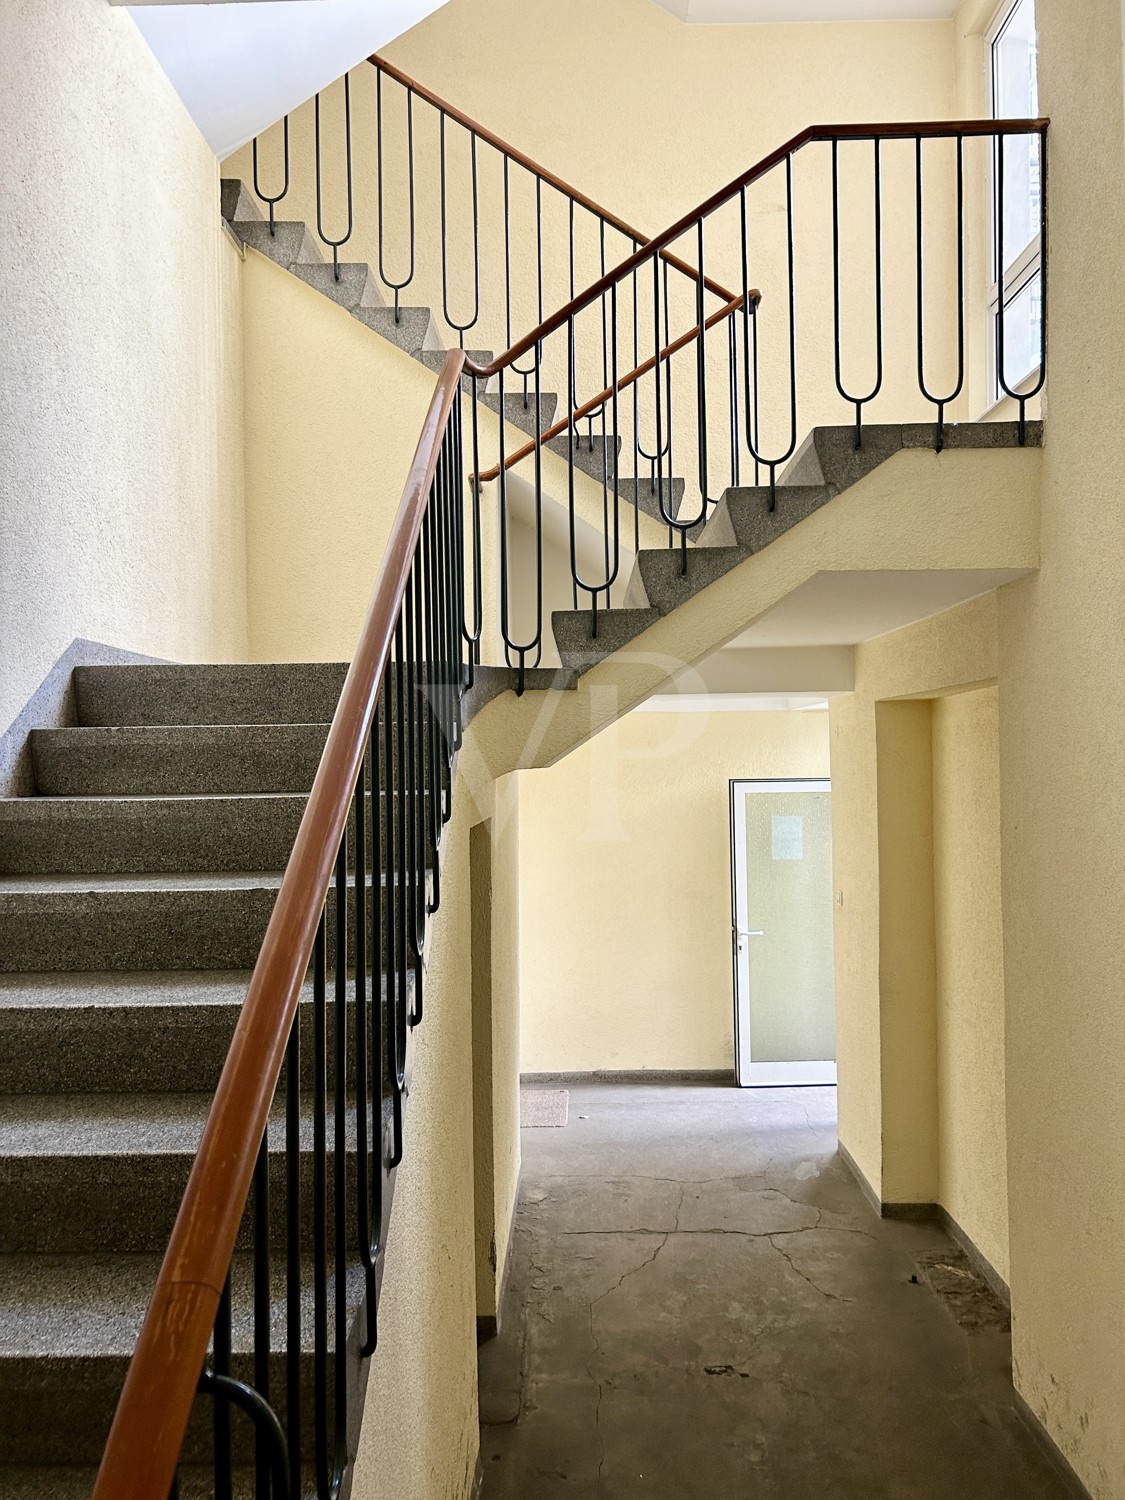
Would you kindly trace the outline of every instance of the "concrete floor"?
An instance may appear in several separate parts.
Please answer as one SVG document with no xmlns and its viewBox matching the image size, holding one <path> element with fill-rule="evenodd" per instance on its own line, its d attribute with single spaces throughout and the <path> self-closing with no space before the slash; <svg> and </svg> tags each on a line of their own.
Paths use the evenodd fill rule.
<svg viewBox="0 0 1125 1500">
<path fill-rule="evenodd" d="M 524 1130 L 522 1184 L 500 1337 L 481 1347 L 483 1500 L 631 1500 L 635 1497 L 797 1500 L 1064 1500 L 1070 1493 L 1015 1414 L 1006 1317 L 938 1226 L 879 1221 L 835 1152 L 835 1090 L 593 1085 L 571 1088 L 568 1127 Z"/>
</svg>

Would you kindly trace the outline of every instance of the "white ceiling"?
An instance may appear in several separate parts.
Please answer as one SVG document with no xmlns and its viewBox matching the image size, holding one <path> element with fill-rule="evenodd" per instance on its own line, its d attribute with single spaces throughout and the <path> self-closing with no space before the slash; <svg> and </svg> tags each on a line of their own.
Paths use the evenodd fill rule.
<svg viewBox="0 0 1125 1500">
<path fill-rule="evenodd" d="M 682 20 L 696 24 L 719 24 L 943 19 L 951 17 L 957 11 L 957 0 L 655 0 L 664 8 Z"/>
<path fill-rule="evenodd" d="M 446 0 L 244 0 L 240 3 L 184 3 L 132 3 L 128 8 L 157 59 L 216 155 L 222 159 L 356 64 L 444 4 Z"/>
</svg>

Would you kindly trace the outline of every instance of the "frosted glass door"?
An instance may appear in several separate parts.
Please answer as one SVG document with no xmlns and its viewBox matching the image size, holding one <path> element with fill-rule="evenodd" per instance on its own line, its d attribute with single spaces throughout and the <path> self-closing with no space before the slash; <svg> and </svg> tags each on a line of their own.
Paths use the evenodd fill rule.
<svg viewBox="0 0 1125 1500">
<path fill-rule="evenodd" d="M 733 874 L 732 931 L 736 994 L 736 1073 L 740 1084 L 822 1084 L 836 1081 L 830 805 L 830 784 L 826 781 L 746 782 L 731 783 Z"/>
</svg>

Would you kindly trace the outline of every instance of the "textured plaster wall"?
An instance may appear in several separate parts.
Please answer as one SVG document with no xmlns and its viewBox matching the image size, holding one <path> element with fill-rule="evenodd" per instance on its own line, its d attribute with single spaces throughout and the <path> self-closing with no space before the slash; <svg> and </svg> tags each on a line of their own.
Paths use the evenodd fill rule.
<svg viewBox="0 0 1125 1500">
<path fill-rule="evenodd" d="M 999 711 L 997 688 L 989 687 L 932 701 L 932 810 L 937 1064 L 938 1198 L 1006 1282 L 1009 1276 L 1003 948 L 1000 865 Z"/>
<path fill-rule="evenodd" d="M 1000 732 L 1009 1179 L 1015 1374 L 1018 1387 L 1098 1500 L 1125 1496 L 1125 1447 L 1120 1416 L 1125 1400 L 1125 1135 L 1125 922 L 1125 777 L 1121 760 L 1125 714 L 1125 615 L 1123 600 L 1125 431 L 1120 420 L 1120 394 L 1125 381 L 1125 288 L 1120 249 L 1125 240 L 1125 132 L 1122 103 L 1121 8 L 1116 0 L 1088 0 L 1078 25 L 1070 0 L 1037 0 L 1041 105 L 1050 118 L 1050 361 L 1039 574 L 1002 592 L 1000 619 Z"/>
<path fill-rule="evenodd" d="M 469 827 L 473 814 L 462 780 L 458 777 L 443 863 L 443 897 L 427 961 L 426 1017 L 418 1033 L 413 1082 L 407 1114 L 404 1158 L 396 1183 L 380 1308 L 379 1346 L 373 1358 L 352 1494 L 359 1500 L 468 1500 L 478 1451 L 474 1253 L 472 990 L 470 962 Z"/>
<path fill-rule="evenodd" d="M 933 897 L 926 889 L 926 869 L 932 869 L 932 807 L 929 703 L 893 703 L 894 699 L 936 697 L 996 678 L 998 597 L 992 594 L 861 646 L 855 652 L 856 691 L 829 700 L 833 799 L 834 884 L 843 901 L 835 908 L 839 1138 L 884 1201 L 931 1201 L 937 1192 Z M 922 903 L 903 902 L 903 892 L 883 886 L 897 861 Z M 880 998 L 884 982 L 888 991 L 886 1015 Z M 877 746 L 881 734 L 886 752 L 881 764 Z"/>
<path fill-rule="evenodd" d="M 520 792 L 521 1066 L 524 1071 L 718 1069 L 733 1067 L 733 1003 L 731 970 L 729 780 L 738 777 L 815 777 L 827 775 L 826 715 L 819 713 L 638 713 L 628 715 L 549 769 L 524 773 Z"/>
<path fill-rule="evenodd" d="M 322 295 L 262 256 L 248 250 L 244 266 L 246 405 L 246 500 L 249 547 L 249 612 L 251 652 L 256 660 L 347 660 L 351 657 L 435 384 L 434 374 L 368 330 Z"/>
<path fill-rule="evenodd" d="M 6 290 L 0 305 L 0 727 L 6 727 L 74 637 L 86 637 L 136 652 L 193 660 L 244 658 L 247 646 L 239 257 L 219 225 L 217 163 L 125 11 L 94 0 L 7 0 L 0 13 L 0 255 Z"/>
</svg>

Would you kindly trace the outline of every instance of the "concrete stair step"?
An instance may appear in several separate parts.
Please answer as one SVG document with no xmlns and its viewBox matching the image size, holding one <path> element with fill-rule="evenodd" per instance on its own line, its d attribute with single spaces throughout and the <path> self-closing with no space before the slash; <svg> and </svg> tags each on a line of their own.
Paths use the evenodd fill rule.
<svg viewBox="0 0 1125 1500">
<path fill-rule="evenodd" d="M 731 544 L 749 552 L 758 552 L 834 498 L 837 492 L 832 486 L 779 485 L 772 497 L 768 486 L 727 489 L 704 531 L 699 553 L 726 551 Z M 775 508 L 770 510 L 771 497 Z"/>
<path fill-rule="evenodd" d="M 626 607 L 638 608 L 651 607 L 661 615 L 667 615 L 736 566 L 749 555 L 746 549 L 739 547 L 675 548 L 644 549 L 637 555 L 635 567 L 626 592 Z"/>
<path fill-rule="evenodd" d="M 251 973 L 219 970 L 0 974 L 0 1096 L 110 1093 L 211 1094 L 215 1089 L 244 1000 Z M 311 1088 L 312 984 L 306 981 L 298 1011 L 302 1035 L 302 1076 Z M 349 1014 L 354 1008 L 354 978 L 348 978 Z M 334 1009 L 334 986 L 330 979 L 328 1005 Z M 412 995 L 414 979 L 411 972 L 406 983 Z"/>
<path fill-rule="evenodd" d="M 342 263 L 334 266 L 330 263 L 318 264 L 299 263 L 290 268 L 300 279 L 345 310 L 351 311 L 360 308 L 382 307 L 383 303 L 382 287 L 368 263 Z"/>
<path fill-rule="evenodd" d="M 241 219 L 231 223 L 232 230 L 243 243 L 269 258 L 284 269 L 293 270 L 295 266 L 314 265 L 324 263 L 320 243 L 304 221 L 276 221 L 272 233 L 267 222 L 260 219 L 254 220 Z"/>
<path fill-rule="evenodd" d="M 663 495 L 665 510 L 678 518 L 686 487 L 685 480 L 681 478 L 663 479 L 659 483 L 642 475 L 638 478 L 621 478 L 619 488 L 620 499 L 639 505 L 640 510 L 662 525 L 667 524 L 661 512 L 660 500 Z M 690 527 L 687 534 L 690 540 L 695 541 L 701 533 L 705 523 L 701 520 Z"/>
<path fill-rule="evenodd" d="M 781 485 L 816 486 L 826 484 L 838 491 L 850 486 L 899 451 L 911 448 L 934 449 L 936 427 L 935 422 L 906 424 L 872 424 L 863 428 L 861 446 L 856 449 L 854 424 L 823 426 L 812 429 L 779 477 Z M 1018 424 L 1014 422 L 948 423 L 943 430 L 944 449 L 997 447 L 1006 448 L 1019 446 Z M 1039 446 L 1042 441 L 1042 422 L 1027 422 L 1025 436 L 1027 446 Z"/>
<path fill-rule="evenodd" d="M 307 793 L 312 784 L 328 732 L 328 723 L 231 725 L 79 727 L 32 731 L 31 746 L 38 793 L 52 797 L 136 797 Z"/>
<path fill-rule="evenodd" d="M 164 1252 L 211 1104 L 211 1093 L 87 1095 L 22 1095 L 0 1101 L 0 1197 L 6 1208 L 0 1223 L 0 1254 Z M 271 1202 L 284 1206 L 286 1190 L 286 1134 L 284 1092 L 278 1093 L 268 1131 Z M 302 1200 L 307 1208 L 313 1200 L 313 1097 L 304 1095 L 300 1134 Z M 355 1219 L 356 1122 L 354 1100 L 348 1108 L 346 1147 L 349 1208 L 346 1224 L 349 1239 L 353 1238 Z M 388 1099 L 379 1122 L 369 1129 L 389 1154 L 391 1119 Z M 333 1102 L 329 1094 L 328 1172 L 331 1183 L 335 1168 Z M 285 1222 L 283 1212 L 272 1214 L 271 1243 L 283 1249 Z M 244 1217 L 237 1247 L 252 1249 L 252 1218 Z M 303 1222 L 305 1247 L 312 1250 L 310 1213 Z M 335 1042 L 332 1016 L 328 1018 L 329 1052 Z"/>
<path fill-rule="evenodd" d="M 531 436 L 535 436 L 537 430 L 536 419 L 536 403 L 534 389 L 530 387 L 526 403 L 522 392 L 506 392 L 504 398 L 504 414 L 509 423 Z M 547 430 L 554 421 L 558 404 L 558 395 L 553 392 L 539 392 L 539 432 Z M 498 392 L 491 392 L 482 396 L 483 403 L 496 413 L 500 413 L 500 397 Z"/>
<path fill-rule="evenodd" d="M 614 463 L 621 450 L 620 437 L 615 442 L 610 438 L 603 438 L 596 429 L 591 439 L 583 429 L 583 421 L 573 436 L 573 456 L 574 466 L 599 482 L 613 483 Z M 545 446 L 565 459 L 570 455 L 570 435 L 564 432 L 549 441 Z"/>
<path fill-rule="evenodd" d="M 82 726 L 308 724 L 331 722 L 348 667 L 343 663 L 234 664 L 180 664 L 87 666 L 77 667 L 73 675 L 79 722 Z"/>
<path fill-rule="evenodd" d="M 0 946 L 8 973 L 38 973 L 62 971 L 251 969 L 256 961 L 281 880 L 279 872 L 223 872 L 171 875 L 0 876 Z M 330 964 L 333 956 L 334 889 L 328 895 L 328 943 Z M 349 921 L 349 953 L 355 937 Z"/>
<path fill-rule="evenodd" d="M 423 351 L 435 346 L 439 341 L 430 309 L 423 307 L 399 307 L 397 317 L 393 307 L 361 305 L 352 308 L 353 316 L 367 327 L 398 347 L 413 358 L 420 359 Z"/>
<path fill-rule="evenodd" d="M 158 1273 L 160 1256 L 152 1254 L 74 1254 L 0 1255 L 0 1325 L 6 1332 L 0 1351 L 0 1464 L 93 1466 L 99 1460 L 126 1369 Z M 251 1257 L 240 1253 L 232 1265 L 232 1374 L 245 1379 L 251 1377 Z M 283 1257 L 274 1257 L 271 1297 L 271 1384 L 284 1411 L 285 1290 Z M 310 1265 L 302 1265 L 302 1427 L 311 1433 L 313 1377 L 313 1280 Z M 212 1451 L 210 1398 L 198 1397 L 183 1451 L 185 1464 L 205 1463 Z M 364 1280 L 357 1265 L 348 1273 L 349 1387 L 358 1373 L 354 1352 L 363 1316 Z M 250 1423 L 232 1422 L 233 1449 L 239 1461 L 247 1462 L 254 1448 Z M 333 1319 L 329 1317 L 329 1348 L 333 1348 Z M 351 1390 L 349 1404 L 358 1412 Z"/>
<path fill-rule="evenodd" d="M 551 617 L 553 634 L 563 665 L 579 674 L 588 670 L 639 635 L 661 616 L 656 608 L 617 608 L 606 611 L 599 608 L 597 616 L 597 637 L 593 635 L 592 610 L 588 609 L 553 611 Z"/>
<path fill-rule="evenodd" d="M 145 872 L 185 873 L 207 871 L 284 870 L 308 799 L 304 793 L 223 796 L 124 797 L 34 797 L 0 800 L 0 873 L 22 874 L 76 872 L 103 874 Z"/>
<path fill-rule="evenodd" d="M 90 1500 L 97 1471 L 95 1467 L 58 1464 L 32 1466 L 24 1464 L 0 1464 L 0 1500 L 80 1500 Z M 180 1500 L 212 1500 L 214 1493 L 214 1476 L 211 1467 L 181 1465 L 178 1478 Z M 256 1500 L 254 1468 L 243 1466 L 234 1469 L 231 1478 L 232 1500 Z M 304 1491 L 311 1496 L 312 1492 L 307 1484 Z"/>
</svg>

